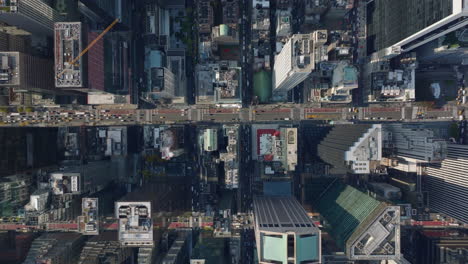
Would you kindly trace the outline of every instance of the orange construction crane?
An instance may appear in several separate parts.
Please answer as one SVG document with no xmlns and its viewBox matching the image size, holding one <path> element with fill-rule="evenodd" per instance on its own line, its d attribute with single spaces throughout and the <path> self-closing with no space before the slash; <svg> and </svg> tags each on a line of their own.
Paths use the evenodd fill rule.
<svg viewBox="0 0 468 264">
<path fill-rule="evenodd" d="M 103 31 L 99 34 L 99 36 L 90 43 L 88 45 L 83 51 L 81 51 L 79 55 L 75 58 L 68 62 L 69 64 L 73 65 L 90 49 L 109 31 L 111 29 L 119 22 L 119 19 L 117 18 Z M 58 78 L 67 70 L 65 69 L 57 75 L 56 78 Z"/>
</svg>

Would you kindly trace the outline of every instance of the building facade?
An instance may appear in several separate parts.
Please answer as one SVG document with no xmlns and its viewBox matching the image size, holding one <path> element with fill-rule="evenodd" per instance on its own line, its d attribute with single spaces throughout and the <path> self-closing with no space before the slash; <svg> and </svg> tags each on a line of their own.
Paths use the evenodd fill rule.
<svg viewBox="0 0 468 264">
<path fill-rule="evenodd" d="M 324 184 L 320 190 L 322 194 L 318 195 L 313 193 L 306 194 L 312 196 L 316 195 L 315 204 L 315 208 L 327 222 L 330 227 L 330 233 L 335 240 L 338 247 L 342 248 L 350 260 L 399 260 L 401 256 L 400 249 L 400 206 L 390 206 L 387 204 L 379 201 L 349 185 L 344 184 L 337 180 L 334 180 L 330 183 Z"/>
<path fill-rule="evenodd" d="M 38 263 L 59 264 L 64 264 L 73 263 L 78 260 L 79 255 L 84 245 L 85 239 L 83 235 L 76 233 L 58 232 L 56 233 L 46 233 L 35 239 L 32 244 L 27 256 L 23 264 L 34 264 Z"/>
<path fill-rule="evenodd" d="M 234 45 L 239 44 L 239 33 L 236 24 L 221 24 L 221 25 L 213 27 L 212 29 L 211 36 L 212 41 L 217 43 L 219 44 L 230 45 Z"/>
<path fill-rule="evenodd" d="M 75 89 L 84 87 L 86 85 L 84 75 L 83 65 L 85 62 L 84 58 L 82 57 L 73 64 L 68 63 L 78 57 L 82 49 L 82 26 L 81 22 L 61 22 L 54 25 L 54 40 L 55 78 L 55 86 L 62 89 Z"/>
<path fill-rule="evenodd" d="M 53 64 L 52 60 L 46 59 L 20 52 L 0 52 L 0 87 L 7 87 L 13 89 L 14 92 L 22 93 L 31 92 L 29 93 L 47 94 L 51 94 L 55 93 L 53 68 Z"/>
<path fill-rule="evenodd" d="M 468 233 L 464 230 L 456 230 L 450 231 L 438 229 L 432 230 L 425 229 L 416 232 L 413 236 L 413 256 L 412 263 L 442 264 L 445 263 L 468 263 Z"/>
<path fill-rule="evenodd" d="M 203 137 L 203 147 L 205 151 L 209 151 L 209 152 L 218 150 L 218 139 L 217 134 L 218 136 L 218 131 L 219 130 L 211 128 L 213 129 L 208 129 L 204 130 Z"/>
<path fill-rule="evenodd" d="M 239 175 L 240 171 L 239 169 L 240 165 L 239 150 L 239 125 L 224 125 L 223 128 L 223 134 L 227 139 L 228 145 L 226 146 L 226 150 L 220 153 L 220 160 L 224 162 L 225 178 L 224 176 L 225 189 L 237 189 L 239 186 Z"/>
<path fill-rule="evenodd" d="M 133 257 L 133 249 L 128 247 L 123 247 L 117 239 L 117 232 L 113 231 L 105 231 L 100 234 L 89 239 L 85 244 L 80 254 L 78 262 L 80 264 L 98 264 L 103 262 L 106 263 L 111 263 L 113 264 L 122 263 L 128 260 Z"/>
<path fill-rule="evenodd" d="M 259 263 L 265 264 L 268 263 L 292 263 L 296 264 L 305 263 L 321 263 L 321 232 L 308 216 L 306 212 L 295 198 L 291 197 L 271 196 L 254 197 L 254 219 L 255 237 Z"/>
<path fill-rule="evenodd" d="M 149 70 L 148 82 L 149 92 L 145 95 L 150 99 L 154 99 L 171 98 L 175 96 L 175 78 L 173 73 L 168 69 L 164 67 L 154 67 Z"/>
<path fill-rule="evenodd" d="M 399 0 L 395 1 L 378 0 L 374 1 L 368 1 L 367 8 L 369 16 L 367 21 L 371 21 L 367 34 L 368 42 L 368 51 L 379 57 L 392 57 L 405 52 L 408 52 L 420 46 L 451 32 L 468 25 L 468 6 L 465 0 Z"/>
<path fill-rule="evenodd" d="M 426 169 L 426 176 L 422 177 L 424 182 L 423 187 L 428 192 L 428 200 L 429 208 L 445 214 L 465 223 L 468 223 L 468 209 L 465 207 L 468 202 L 468 180 L 465 175 L 468 170 L 468 145 L 449 144 L 447 150 L 447 157 L 439 164 L 430 164 Z"/>
<path fill-rule="evenodd" d="M 323 45 L 327 40 L 327 33 L 325 30 L 316 31 L 310 34 L 294 34 L 283 47 L 280 53 L 275 58 L 273 78 L 273 91 L 286 92 L 292 89 L 306 79 L 315 68 L 316 60 L 316 53 L 319 47 Z"/>
<path fill-rule="evenodd" d="M 10 26 L 6 24 L 4 25 L 0 25 L 0 51 L 16 51 L 24 53 L 27 53 L 31 51 L 31 33 L 13 26 Z"/>
<path fill-rule="evenodd" d="M 60 14 L 55 10 L 41 0 L 12 0 L 8 1 L 2 1 L 0 4 L 1 10 L 0 20 L 9 24 L 25 30 L 33 34 L 48 36 L 52 36 L 54 32 L 54 23 L 60 21 Z"/>
<path fill-rule="evenodd" d="M 331 173 L 342 174 L 348 172 L 360 174 L 369 173 L 377 168 L 382 157 L 382 129 L 381 125 L 354 124 L 352 125 L 336 125 L 319 144 L 318 149 L 318 156 L 324 161 L 332 166 Z"/>
<path fill-rule="evenodd" d="M 447 151 L 447 144 L 445 140 L 436 138 L 433 131 L 418 124 L 403 124 L 388 124 L 383 126 L 383 145 L 389 154 L 415 163 L 417 162 L 421 163 L 440 162 L 445 158 Z"/>
</svg>

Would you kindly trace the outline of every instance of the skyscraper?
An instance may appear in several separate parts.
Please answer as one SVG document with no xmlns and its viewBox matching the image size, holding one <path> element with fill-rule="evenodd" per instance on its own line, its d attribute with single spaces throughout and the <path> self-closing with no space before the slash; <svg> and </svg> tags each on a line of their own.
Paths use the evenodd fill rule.
<svg viewBox="0 0 468 264">
<path fill-rule="evenodd" d="M 282 264 L 291 263 L 297 264 L 304 263 L 320 263 L 321 259 L 321 236 L 318 228 L 311 220 L 297 200 L 292 197 L 270 196 L 264 196 L 260 197 L 254 197 L 254 214 L 255 234 L 259 263 L 284 263 Z"/>
<path fill-rule="evenodd" d="M 447 230 L 431 230 L 426 229 L 415 232 L 412 236 L 413 240 L 412 246 L 413 244 L 412 252 L 414 256 L 411 263 L 439 264 L 452 263 L 468 263 L 468 232 L 465 230 L 456 230 L 451 229 Z"/>
<path fill-rule="evenodd" d="M 60 264 L 73 263 L 78 257 L 84 245 L 85 237 L 78 233 L 66 232 L 58 232 L 56 233 L 45 233 L 34 240 L 29 251 L 25 261 L 22 263 L 27 264 L 43 263 Z"/>
<path fill-rule="evenodd" d="M 376 52 L 381 57 L 391 57 L 401 53 L 410 51 L 441 36 L 468 25 L 468 6 L 465 0 L 395 0 L 391 1 L 383 0 L 377 0 L 368 2 L 367 6 L 368 14 L 367 44 L 369 53 Z"/>
<path fill-rule="evenodd" d="M 0 4 L 1 11 L 0 12 L 0 20 L 9 24 L 25 30 L 33 34 L 52 36 L 54 31 L 54 23 L 60 21 L 60 14 L 41 0 L 11 0 L 9 1 L 1 1 Z"/>
<path fill-rule="evenodd" d="M 335 125 L 332 129 L 320 143 L 318 147 L 318 156 L 327 163 L 333 166 L 331 170 L 332 174 L 343 174 L 347 172 L 362 174 L 369 173 L 378 166 L 382 156 L 382 132 L 381 125 L 354 124 L 352 125 Z"/>
<path fill-rule="evenodd" d="M 321 31 L 316 31 L 310 34 L 294 34 L 284 46 L 279 54 L 275 58 L 273 81 L 274 91 L 279 92 L 286 92 L 292 89 L 305 80 L 314 69 L 317 61 L 316 54 L 319 47 L 321 47 L 327 40 L 327 34 L 326 30 L 319 30 Z"/>
<path fill-rule="evenodd" d="M 31 34 L 28 32 L 13 26 L 4 25 L 0 25 L 0 51 L 16 51 L 25 53 L 29 53 L 31 50 Z"/>
<path fill-rule="evenodd" d="M 423 127 L 423 125 L 417 124 L 405 124 L 399 123 L 397 124 L 388 124 L 383 127 L 384 134 L 383 135 L 384 146 L 389 152 L 398 157 L 414 163 L 439 162 L 445 158 L 447 145 L 445 140 L 437 138 L 432 130 Z"/>
<path fill-rule="evenodd" d="M 100 234 L 91 238 L 85 243 L 83 248 L 80 253 L 79 259 L 77 263 L 82 264 L 92 264 L 104 262 L 109 263 L 120 263 L 125 262 L 126 259 L 133 257 L 133 249 L 129 247 L 122 246 L 118 239 L 118 235 L 116 231 L 105 231 Z"/>
<path fill-rule="evenodd" d="M 315 196 L 315 207 L 318 211 L 327 221 L 330 226 L 330 233 L 333 237 L 338 247 L 342 248 L 345 252 L 348 258 L 352 260 L 396 260 L 400 258 L 400 208 L 397 206 L 390 206 L 383 202 L 381 202 L 350 186 L 335 180 L 329 184 L 324 184 L 320 196 L 315 193 L 309 193 L 308 196 Z"/>
<path fill-rule="evenodd" d="M 149 69 L 148 84 L 149 91 L 146 96 L 150 99 L 171 98 L 175 96 L 175 78 L 173 73 L 168 69 L 164 67 L 155 67 Z"/>
<path fill-rule="evenodd" d="M 468 223 L 468 209 L 466 205 L 468 204 L 468 177 L 466 177 L 468 169 L 468 145 L 449 144 L 447 150 L 447 158 L 439 164 L 430 164 L 426 169 L 427 176 L 424 177 L 424 188 L 428 193 L 428 197 L 429 207 L 434 210 L 445 214 L 463 222 Z"/>
<path fill-rule="evenodd" d="M 62 89 L 73 89 L 80 88 L 86 85 L 84 75 L 86 73 L 83 69 L 83 64 L 86 64 L 85 60 L 86 56 L 82 57 L 74 64 L 70 64 L 69 62 L 78 56 L 82 48 L 82 26 L 80 22 L 62 23 L 56 23 L 54 28 L 55 32 L 54 36 L 55 72 L 55 86 Z"/>
<path fill-rule="evenodd" d="M 42 58 L 19 52 L 0 52 L 0 87 L 8 87 L 14 89 L 15 92 L 53 93 L 55 89 L 54 85 L 53 62 L 52 60 Z"/>
</svg>

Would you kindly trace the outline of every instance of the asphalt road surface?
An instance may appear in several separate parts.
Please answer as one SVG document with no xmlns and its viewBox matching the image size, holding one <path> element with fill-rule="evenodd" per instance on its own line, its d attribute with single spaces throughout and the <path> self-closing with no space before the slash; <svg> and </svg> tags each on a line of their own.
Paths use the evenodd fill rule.
<svg viewBox="0 0 468 264">
<path fill-rule="evenodd" d="M 351 108 L 347 107 L 329 108 L 311 108 L 298 105 L 290 106 L 276 106 L 268 105 L 240 109 L 236 108 L 199 108 L 195 107 L 178 109 L 125 110 L 78 110 L 58 109 L 38 112 L 6 113 L 0 113 L 0 126 L 20 127 L 25 126 L 91 126 L 152 124 L 208 122 L 223 123 L 275 122 L 284 121 L 319 120 L 342 121 L 350 121 L 354 120 L 369 121 L 375 120 L 384 121 L 436 121 L 459 120 L 459 111 L 467 107 L 451 105 L 437 109 L 418 106 L 406 107 L 361 107 Z M 464 118 L 467 118 L 468 111 L 464 111 Z"/>
</svg>

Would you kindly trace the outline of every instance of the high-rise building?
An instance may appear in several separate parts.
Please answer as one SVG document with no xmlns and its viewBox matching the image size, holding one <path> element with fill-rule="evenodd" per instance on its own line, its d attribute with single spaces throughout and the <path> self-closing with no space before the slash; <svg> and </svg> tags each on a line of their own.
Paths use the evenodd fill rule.
<svg viewBox="0 0 468 264">
<path fill-rule="evenodd" d="M 314 69 L 317 61 L 316 54 L 317 50 L 327 41 L 327 34 L 326 30 L 321 30 L 308 34 L 294 34 L 283 47 L 280 53 L 275 58 L 273 80 L 274 91 L 282 92 L 286 92 L 292 89 L 305 80 Z"/>
<path fill-rule="evenodd" d="M 468 263 L 468 233 L 464 230 L 457 230 L 453 229 L 449 230 L 433 229 L 429 230 L 428 229 L 415 232 L 413 236 L 412 250 L 411 255 L 414 255 L 412 263 L 438 264 L 453 263 Z"/>
<path fill-rule="evenodd" d="M 391 57 L 406 52 L 410 51 L 422 45 L 465 26 L 468 25 L 468 5 L 466 0 L 398 0 L 394 1 L 380 0 L 368 1 L 367 5 L 368 19 L 367 40 L 368 52 L 378 52 L 379 57 Z"/>
<path fill-rule="evenodd" d="M 241 79 L 242 73 L 242 69 L 238 66 L 236 61 L 221 61 L 221 63 L 201 65 L 197 65 L 195 76 L 197 94 L 196 95 L 196 104 L 222 104 L 239 105 L 242 101 L 242 83 Z"/>
<path fill-rule="evenodd" d="M 33 211 L 42 212 L 47 209 L 48 201 L 49 203 L 50 191 L 47 189 L 38 189 L 30 195 L 30 199 L 29 203 L 24 206 L 26 207 L 24 207 L 26 211 Z"/>
<path fill-rule="evenodd" d="M 119 240 L 122 246 L 135 247 L 150 247 L 154 246 L 153 235 L 153 224 L 152 217 L 151 202 L 124 202 L 120 201 L 115 203 L 115 215 L 119 222 Z"/>
<path fill-rule="evenodd" d="M 97 28 L 110 24 L 114 19 L 119 19 L 119 23 L 115 25 L 114 30 L 129 30 L 131 22 L 132 3 L 128 1 L 102 0 L 80 0 L 77 6 L 80 12 L 93 22 L 97 22 Z M 67 5 L 71 5 L 69 2 Z M 72 3 L 75 1 L 71 1 Z"/>
<path fill-rule="evenodd" d="M 318 227 L 312 221 L 305 211 L 296 199 L 292 197 L 272 196 L 260 196 L 254 198 L 254 224 L 259 264 L 274 263 L 292 263 L 296 264 L 305 263 L 320 263 L 321 259 L 321 233 Z"/>
<path fill-rule="evenodd" d="M 291 32 L 291 12 L 287 10 L 277 11 L 276 24 L 277 24 L 276 29 L 276 36 L 279 37 L 286 37 L 290 36 Z"/>
<path fill-rule="evenodd" d="M 449 144 L 447 150 L 447 157 L 439 164 L 430 164 L 426 169 L 427 176 L 423 176 L 423 188 L 427 191 L 429 208 L 445 214 L 463 222 L 468 223 L 468 209 L 465 204 L 468 204 L 468 178 L 466 174 L 468 170 L 468 145 Z"/>
<path fill-rule="evenodd" d="M 155 254 L 155 249 L 153 248 L 146 248 L 142 247 L 138 249 L 137 262 L 137 263 L 148 264 L 153 263 L 153 259 Z"/>
<path fill-rule="evenodd" d="M 348 103 L 352 102 L 352 90 L 358 88 L 358 71 L 356 67 L 351 65 L 345 61 L 339 61 L 333 71 L 332 82 L 332 86 L 330 90 L 329 102 L 336 103 Z"/>
<path fill-rule="evenodd" d="M 118 240 L 118 236 L 116 231 L 105 231 L 100 234 L 91 238 L 84 246 L 82 251 L 81 251 L 78 263 L 81 264 L 93 264 L 106 263 L 113 264 L 122 263 L 133 257 L 133 249 L 128 247 L 123 247 Z"/>
<path fill-rule="evenodd" d="M 33 34 L 41 35 L 52 36 L 54 32 L 54 23 L 60 21 L 61 18 L 59 13 L 41 0 L 12 0 L 8 1 L 0 1 L 0 20 L 9 24 L 25 30 Z"/>
<path fill-rule="evenodd" d="M 263 165 L 262 171 L 265 171 L 265 175 L 267 178 L 286 177 L 288 171 L 295 171 L 298 161 L 298 153 L 297 155 L 298 144 L 297 127 L 288 126 L 268 125 L 262 124 L 253 126 L 252 127 L 253 140 L 252 149 L 252 159 L 260 161 Z"/>
<path fill-rule="evenodd" d="M 54 93 L 55 88 L 54 83 L 53 64 L 52 60 L 46 59 L 31 55 L 19 52 L 0 52 L 0 87 L 5 87 L 12 88 L 14 92 L 19 92 L 48 93 Z"/>
<path fill-rule="evenodd" d="M 55 72 L 55 86 L 64 89 L 80 88 L 85 86 L 83 78 L 85 71 L 83 71 L 84 57 L 80 58 L 76 63 L 70 64 L 69 62 L 77 57 L 82 49 L 82 29 L 81 22 L 76 22 L 68 23 L 62 22 L 64 23 L 56 23 L 54 28 L 55 32 L 54 36 Z"/>
<path fill-rule="evenodd" d="M 240 165 L 239 152 L 239 125 L 225 125 L 223 128 L 223 133 L 227 140 L 228 144 L 226 148 L 225 152 L 220 153 L 220 160 L 224 162 L 225 178 L 225 187 L 228 189 L 235 189 L 239 187 L 239 169 Z"/>
<path fill-rule="evenodd" d="M 99 219 L 98 202 L 98 198 L 82 198 L 82 215 L 78 217 L 78 230 L 85 235 L 99 235 Z"/>
<path fill-rule="evenodd" d="M 56 232 L 58 233 L 45 233 L 34 240 L 29 251 L 25 261 L 22 263 L 25 264 L 47 263 L 52 264 L 64 264 L 73 263 L 77 260 L 85 241 L 85 237 L 78 233 Z"/>
<path fill-rule="evenodd" d="M 21 208 L 27 201 L 30 193 L 29 188 L 32 179 L 32 175 L 24 174 L 20 174 L 1 178 L 0 183 L 0 214 L 5 217 L 15 215 L 17 214 L 17 210 Z"/>
<path fill-rule="evenodd" d="M 24 53 L 29 53 L 31 50 L 31 33 L 13 26 L 4 25 L 0 25 L 0 51 L 16 51 Z"/>
<path fill-rule="evenodd" d="M 209 152 L 218 150 L 218 139 L 217 134 L 218 136 L 218 130 L 214 128 L 209 128 L 211 129 L 206 129 L 203 134 L 203 142 L 204 150 Z"/>
<path fill-rule="evenodd" d="M 2 249 L 0 252 L 0 258 L 3 263 L 22 263 L 26 257 L 29 249 L 36 235 L 36 234 L 32 232 L 24 233 L 17 232 L 13 230 L 5 231 L 0 234 L 0 248 Z"/>
<path fill-rule="evenodd" d="M 423 125 L 417 124 L 405 124 L 399 123 L 397 124 L 389 124 L 383 126 L 383 143 L 384 147 L 389 154 L 406 160 L 415 163 L 440 162 L 446 157 L 447 145 L 446 141 L 435 137 L 434 131 L 423 127 Z"/>
<path fill-rule="evenodd" d="M 207 34 L 211 33 L 211 28 L 214 22 L 214 15 L 213 8 L 210 3 L 212 2 L 209 0 L 199 0 L 201 1 L 197 1 L 197 12 L 196 12 L 198 16 L 197 18 L 198 24 L 198 32 L 201 34 Z"/>
<path fill-rule="evenodd" d="M 182 229 L 177 232 L 177 236 L 175 240 L 162 261 L 162 264 L 179 264 L 188 263 L 190 258 L 190 254 L 192 243 L 192 233 L 191 229 Z M 147 262 L 150 263 L 152 262 Z"/>
<path fill-rule="evenodd" d="M 399 206 L 390 206 L 383 202 L 381 202 L 362 192 L 350 186 L 335 180 L 330 183 L 324 183 L 322 187 L 318 192 L 314 193 L 310 192 L 306 195 L 315 196 L 314 201 L 316 210 L 325 218 L 330 227 L 330 233 L 335 240 L 338 247 L 344 250 L 347 256 L 351 260 L 398 260 L 400 256 L 400 210 Z"/>
<path fill-rule="evenodd" d="M 382 130 L 381 125 L 353 124 L 355 125 L 335 125 L 332 129 L 320 143 L 318 147 L 318 156 L 325 162 L 333 166 L 330 171 L 333 174 L 343 174 L 347 172 L 360 174 L 369 173 L 377 168 L 382 157 Z"/>
<path fill-rule="evenodd" d="M 450 64 L 457 65 L 461 64 L 465 65 L 468 64 L 468 47 L 465 46 L 468 41 L 468 28 L 465 27 L 450 33 L 438 39 L 425 44 L 422 48 L 417 50 L 418 61 L 422 64 L 431 63 Z"/>
<path fill-rule="evenodd" d="M 173 73 L 168 69 L 164 67 L 155 67 L 149 69 L 148 84 L 149 92 L 145 93 L 148 99 L 152 99 L 171 98 L 175 96 L 175 78 Z"/>
<path fill-rule="evenodd" d="M 221 25 L 213 27 L 212 30 L 211 37 L 212 41 L 218 43 L 218 44 L 231 45 L 235 45 L 239 43 L 239 34 L 238 29 L 236 24 L 221 24 Z"/>
</svg>

